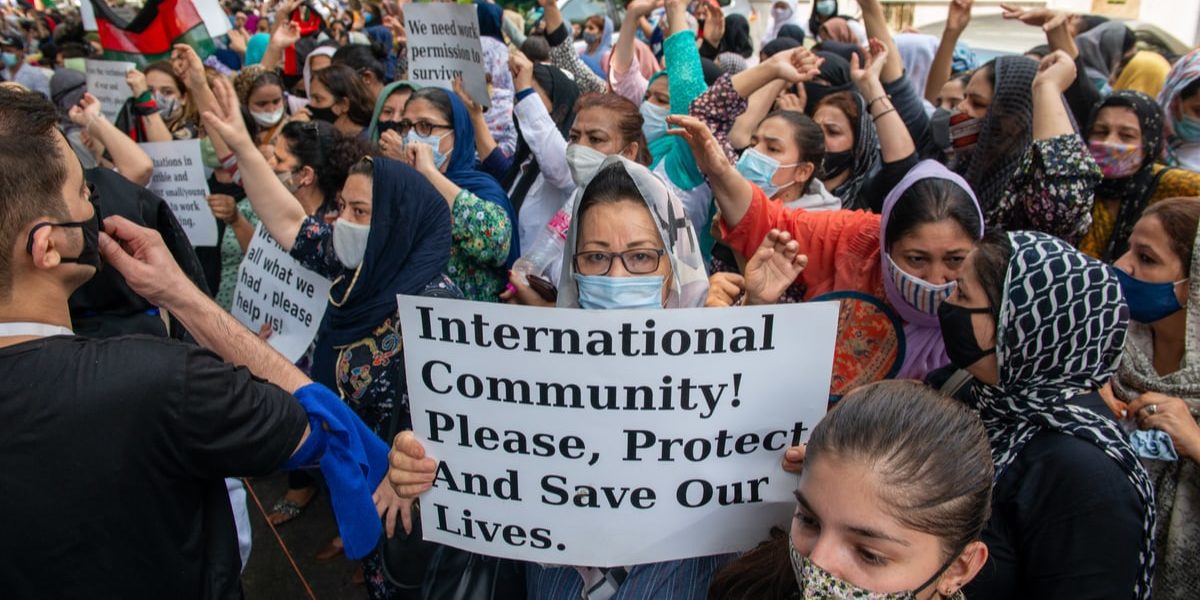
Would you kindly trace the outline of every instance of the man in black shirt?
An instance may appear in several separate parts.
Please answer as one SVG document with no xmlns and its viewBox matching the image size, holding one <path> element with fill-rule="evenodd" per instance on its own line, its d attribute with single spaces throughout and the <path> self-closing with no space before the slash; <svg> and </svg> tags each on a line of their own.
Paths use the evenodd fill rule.
<svg viewBox="0 0 1200 600">
<path fill-rule="evenodd" d="M 300 371 L 225 313 L 187 279 L 157 233 L 114 216 L 101 223 L 78 162 L 58 128 L 54 107 L 36 94 L 0 88 L 0 533 L 0 585 L 6 598 L 240 598 L 238 549 L 222 477 L 266 474 L 280 467 L 309 437 L 308 415 L 291 394 L 311 383 Z M 94 340 L 73 335 L 67 298 L 99 270 L 102 256 L 141 297 L 175 315 L 206 349 L 159 338 L 135 337 Z"/>
</svg>

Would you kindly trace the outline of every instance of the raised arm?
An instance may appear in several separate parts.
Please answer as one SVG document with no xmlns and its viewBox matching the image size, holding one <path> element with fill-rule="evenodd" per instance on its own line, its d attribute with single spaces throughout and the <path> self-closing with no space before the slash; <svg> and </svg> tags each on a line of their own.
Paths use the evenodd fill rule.
<svg viewBox="0 0 1200 600">
<path fill-rule="evenodd" d="M 942 34 L 940 42 L 928 74 L 925 89 L 925 99 L 932 103 L 936 100 L 942 87 L 950 78 L 955 47 L 961 35 L 969 24 L 974 0 L 950 0 L 946 24 Z"/>
<path fill-rule="evenodd" d="M 286 251 L 290 251 L 307 215 L 299 202 L 278 179 L 265 158 L 256 146 L 245 127 L 236 95 L 231 85 L 223 79 L 218 79 L 215 84 L 216 101 L 213 109 L 203 113 L 203 122 L 215 145 L 218 141 L 230 147 L 236 156 L 243 186 L 252 206 L 269 233 Z"/>
<path fill-rule="evenodd" d="M 886 46 L 888 59 L 884 65 L 880 74 L 880 80 L 885 83 L 890 83 L 900 78 L 904 73 L 903 62 L 889 30 L 881 4 L 879 0 L 859 0 L 859 4 L 862 11 L 862 18 L 869 38 L 877 39 Z"/>
<path fill-rule="evenodd" d="M 872 38 L 870 42 L 868 63 L 860 68 L 857 54 L 851 57 L 851 76 L 863 98 L 870 103 L 867 107 L 877 129 L 881 150 L 881 158 L 886 163 L 895 162 L 913 155 L 916 149 L 905 123 L 888 97 L 880 80 L 880 74 L 887 59 L 888 48 L 879 40 Z"/>
<path fill-rule="evenodd" d="M 690 146 L 698 168 L 706 176 L 723 219 L 728 226 L 734 227 L 742 220 L 750 206 L 753 195 L 753 186 L 736 170 L 707 126 L 696 117 L 673 115 L 667 118 L 668 124 L 679 127 L 668 129 L 668 134 L 682 137 Z"/>
<path fill-rule="evenodd" d="M 301 39 L 299 25 L 290 20 L 290 14 L 302 4 L 302 0 L 289 0 L 282 4 L 280 8 L 275 14 L 275 19 L 272 25 L 268 46 L 263 55 L 261 63 L 266 69 L 276 69 L 283 60 L 284 51 Z"/>
<path fill-rule="evenodd" d="M 1033 140 L 1043 140 L 1066 134 L 1074 134 L 1075 131 L 1062 100 L 1062 93 L 1069 87 L 1076 77 L 1076 67 L 1071 57 L 1061 50 L 1056 50 L 1042 60 L 1033 83 Z"/>
<path fill-rule="evenodd" d="M 79 104 L 71 108 L 68 115 L 71 120 L 87 130 L 88 134 L 103 144 L 111 156 L 115 168 L 126 179 L 140 186 L 145 186 L 150 182 L 154 168 L 152 160 L 138 145 L 134 140 L 118 129 L 101 114 L 101 102 L 89 93 L 85 93 Z"/>
<path fill-rule="evenodd" d="M 161 142 L 172 141 L 173 137 L 163 120 L 160 114 L 157 110 L 149 114 L 138 116 L 145 130 L 146 140 L 152 142 Z M 130 88 L 134 98 L 138 98 L 150 91 L 144 73 L 135 69 L 130 69 L 126 74 L 126 81 Z"/>
<path fill-rule="evenodd" d="M 475 131 L 475 141 L 477 153 L 480 157 L 488 157 L 498 146 L 488 127 L 482 106 L 475 102 L 465 91 L 461 78 L 457 78 L 453 83 L 453 90 L 466 107 Z"/>
<path fill-rule="evenodd" d="M 620 27 L 618 40 L 612 52 L 612 59 L 610 65 L 611 72 L 624 74 L 629 70 L 633 59 L 638 23 L 655 8 L 656 0 L 634 0 L 626 6 L 626 11 Z"/>
<path fill-rule="evenodd" d="M 194 50 L 190 46 L 183 44 L 175 44 L 170 61 L 177 76 L 185 82 L 188 88 L 188 100 L 194 103 L 199 114 L 217 109 L 217 103 L 215 95 L 209 86 L 205 69 L 201 60 Z M 215 152 L 220 159 L 228 155 L 233 150 L 218 136 L 211 136 Z M 216 79 L 223 80 L 223 76 Z"/>
</svg>

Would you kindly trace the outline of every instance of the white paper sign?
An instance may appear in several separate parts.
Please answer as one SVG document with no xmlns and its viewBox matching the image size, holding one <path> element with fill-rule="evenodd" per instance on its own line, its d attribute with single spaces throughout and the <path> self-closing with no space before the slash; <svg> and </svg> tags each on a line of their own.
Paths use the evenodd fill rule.
<svg viewBox="0 0 1200 600">
<path fill-rule="evenodd" d="M 154 162 L 154 172 L 148 188 L 166 201 L 194 247 L 216 246 L 219 238 L 216 219 L 207 203 L 208 190 L 199 139 L 165 142 L 149 142 L 139 144 Z"/>
<path fill-rule="evenodd" d="M 451 3 L 411 3 L 404 6 L 409 64 L 408 79 L 427 86 L 441 87 L 451 91 L 455 77 L 462 77 L 466 92 L 476 103 L 489 108 L 490 103 L 478 30 L 478 17 L 475 5 Z"/>
<path fill-rule="evenodd" d="M 587 566 L 631 565 L 748 550 L 767 537 L 770 526 L 785 524 L 794 508 L 796 479 L 779 466 L 785 449 L 803 441 L 827 410 L 839 304 L 826 302 L 747 308 L 604 311 L 549 309 L 404 296 L 399 301 L 413 426 L 429 455 L 440 462 L 433 488 L 422 495 L 421 516 L 425 539 L 484 554 L 542 563 Z"/>
<path fill-rule="evenodd" d="M 256 333 L 264 323 L 270 323 L 272 333 L 267 342 L 293 363 L 299 360 L 314 339 L 328 302 L 328 294 L 331 283 L 320 275 L 304 267 L 287 253 L 270 235 L 260 222 L 256 229 L 252 241 L 240 266 L 231 314 Z"/>
<path fill-rule="evenodd" d="M 133 62 L 99 60 L 87 59 L 86 64 L 86 79 L 87 91 L 97 98 L 101 104 L 101 111 L 110 122 L 114 121 L 125 101 L 131 97 L 132 93 L 126 81 L 125 76 L 128 71 L 136 67 Z"/>
</svg>

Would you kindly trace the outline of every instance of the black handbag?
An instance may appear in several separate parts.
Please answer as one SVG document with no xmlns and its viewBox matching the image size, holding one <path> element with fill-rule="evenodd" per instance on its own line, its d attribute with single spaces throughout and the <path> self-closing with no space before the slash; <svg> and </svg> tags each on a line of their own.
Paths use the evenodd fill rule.
<svg viewBox="0 0 1200 600">
<path fill-rule="evenodd" d="M 394 585 L 404 590 L 421 590 L 431 558 L 439 547 L 436 543 L 423 541 L 419 501 L 413 503 L 412 516 L 412 533 L 405 533 L 398 523 L 393 537 L 388 538 L 385 531 L 380 544 L 381 561 L 385 577 Z"/>
<path fill-rule="evenodd" d="M 522 600 L 526 599 L 525 566 L 523 562 L 477 554 L 446 546 L 438 545 L 429 562 L 421 595 L 422 600 Z"/>
</svg>

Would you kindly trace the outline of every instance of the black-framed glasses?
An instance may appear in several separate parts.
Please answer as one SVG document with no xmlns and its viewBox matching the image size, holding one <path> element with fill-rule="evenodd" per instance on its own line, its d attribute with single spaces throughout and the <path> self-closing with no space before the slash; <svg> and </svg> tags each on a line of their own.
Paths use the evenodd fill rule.
<svg viewBox="0 0 1200 600">
<path fill-rule="evenodd" d="M 659 264 L 666 251 L 659 248 L 649 248 L 645 249 L 634 249 L 618 252 L 589 251 L 576 253 L 573 258 L 577 274 L 588 276 L 598 276 L 607 275 L 611 269 L 613 259 L 618 256 L 626 271 L 631 274 L 640 275 L 651 274 L 658 270 Z"/>
<path fill-rule="evenodd" d="M 400 121 L 396 124 L 395 128 L 401 136 L 406 136 L 409 131 L 415 129 L 418 135 L 424 136 L 428 136 L 432 134 L 434 130 L 449 130 L 454 128 L 451 125 L 437 124 L 426 121 L 419 121 L 415 122 L 405 119 Z"/>
</svg>

